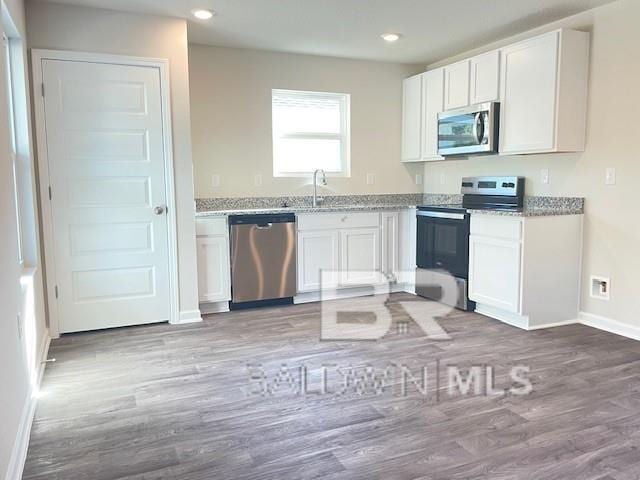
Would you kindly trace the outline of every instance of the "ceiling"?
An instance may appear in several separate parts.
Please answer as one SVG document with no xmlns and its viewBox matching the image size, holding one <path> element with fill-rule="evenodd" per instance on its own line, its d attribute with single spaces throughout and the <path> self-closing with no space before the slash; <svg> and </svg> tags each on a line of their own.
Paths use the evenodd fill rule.
<svg viewBox="0 0 640 480">
<path fill-rule="evenodd" d="M 54 2 L 189 18 L 189 43 L 247 48 L 408 63 L 430 63 L 467 50 L 480 44 L 489 43 L 591 8 L 608 3 L 614 0 L 45 0 Z M 196 21 L 189 13 L 194 8 L 210 8 L 218 13 L 210 21 Z M 379 36 L 386 32 L 400 32 L 404 37 L 394 44 L 386 44 Z"/>
</svg>

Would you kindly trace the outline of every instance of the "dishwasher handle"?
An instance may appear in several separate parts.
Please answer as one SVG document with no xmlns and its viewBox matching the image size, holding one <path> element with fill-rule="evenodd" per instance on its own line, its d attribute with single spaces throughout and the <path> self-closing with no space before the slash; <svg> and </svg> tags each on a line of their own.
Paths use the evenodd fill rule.
<svg viewBox="0 0 640 480">
<path fill-rule="evenodd" d="M 254 229 L 255 228 L 258 230 L 268 230 L 272 228 L 273 227 L 273 223 L 269 222 L 270 223 L 258 224 L 254 225 Z"/>
</svg>

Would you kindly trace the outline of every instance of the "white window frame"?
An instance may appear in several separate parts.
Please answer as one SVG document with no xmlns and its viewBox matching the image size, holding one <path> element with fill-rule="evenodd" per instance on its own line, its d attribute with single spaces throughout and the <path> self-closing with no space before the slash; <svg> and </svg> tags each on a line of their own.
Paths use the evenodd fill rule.
<svg viewBox="0 0 640 480">
<path fill-rule="evenodd" d="M 273 98 L 275 94 L 283 95 L 296 96 L 304 98 L 328 98 L 337 99 L 340 104 L 340 113 L 341 117 L 340 126 L 340 133 L 291 132 L 277 137 L 272 114 L 272 124 L 273 146 L 272 150 L 273 172 L 273 177 L 306 177 L 313 173 L 313 171 L 292 171 L 292 172 L 280 170 L 277 166 L 277 160 L 275 154 L 275 146 L 278 138 L 293 139 L 335 139 L 340 140 L 341 144 L 340 155 L 340 161 L 341 167 L 339 172 L 326 172 L 326 176 L 341 177 L 350 177 L 350 169 L 351 165 L 350 158 L 350 94 L 343 93 L 308 91 L 277 89 L 272 89 L 272 113 L 273 111 Z M 323 169 L 321 165 L 316 168 Z"/>
</svg>

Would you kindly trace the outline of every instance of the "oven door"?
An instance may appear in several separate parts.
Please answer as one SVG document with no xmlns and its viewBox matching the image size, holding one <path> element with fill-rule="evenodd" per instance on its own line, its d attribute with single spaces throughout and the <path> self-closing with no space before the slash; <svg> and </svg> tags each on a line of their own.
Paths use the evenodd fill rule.
<svg viewBox="0 0 640 480">
<path fill-rule="evenodd" d="M 445 270 L 449 272 L 454 276 L 460 278 L 468 279 L 468 260 L 469 226 L 468 214 L 428 211 L 417 211 L 417 252 L 416 263 L 419 268 Z"/>
<path fill-rule="evenodd" d="M 438 153 L 445 156 L 449 155 L 468 154 L 474 153 L 479 154 L 497 153 L 497 136 L 499 104 L 495 102 L 491 102 L 445 112 L 438 114 Z"/>
</svg>

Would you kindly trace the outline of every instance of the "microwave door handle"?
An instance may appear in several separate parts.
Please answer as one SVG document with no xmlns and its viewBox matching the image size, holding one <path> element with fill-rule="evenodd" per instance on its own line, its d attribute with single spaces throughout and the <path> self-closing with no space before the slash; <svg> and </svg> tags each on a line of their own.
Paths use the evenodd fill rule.
<svg viewBox="0 0 640 480">
<path fill-rule="evenodd" d="M 475 129 L 474 127 L 475 136 L 478 145 L 482 145 L 483 139 L 484 139 L 485 129 L 484 120 L 484 116 L 482 112 L 477 112 L 475 119 Z"/>
<path fill-rule="evenodd" d="M 478 136 L 478 122 L 480 113 L 478 112 L 474 114 L 474 120 L 473 124 L 472 131 L 473 138 L 477 140 Z"/>
</svg>

